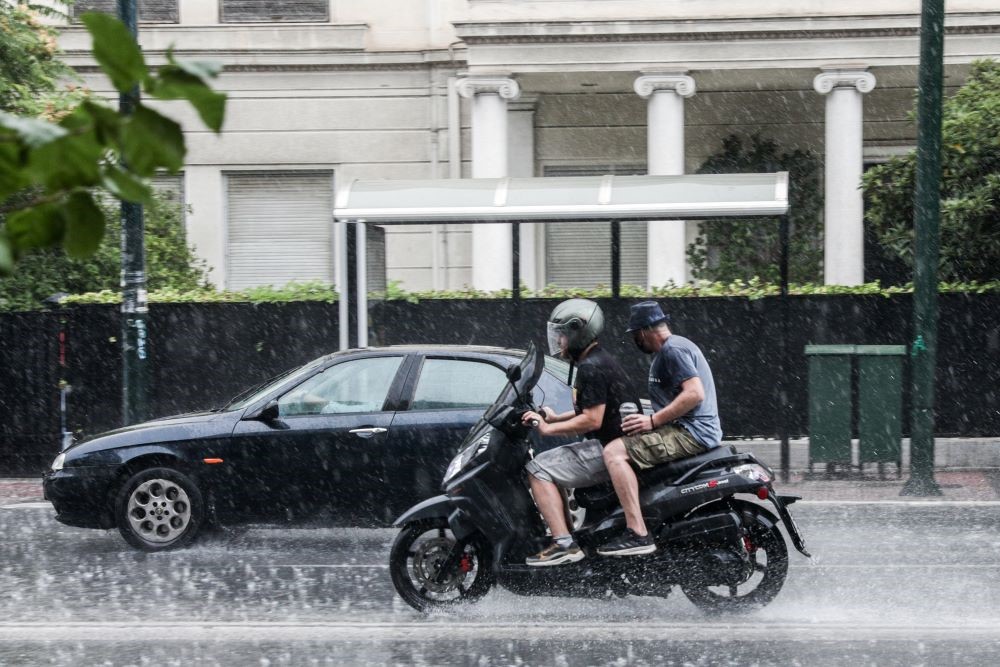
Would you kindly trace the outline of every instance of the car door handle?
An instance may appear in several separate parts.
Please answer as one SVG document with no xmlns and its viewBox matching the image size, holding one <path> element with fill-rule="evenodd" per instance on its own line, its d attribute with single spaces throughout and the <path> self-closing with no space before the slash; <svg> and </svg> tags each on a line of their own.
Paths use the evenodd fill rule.
<svg viewBox="0 0 1000 667">
<path fill-rule="evenodd" d="M 385 433 L 387 429 L 379 427 L 369 427 L 365 428 L 361 428 L 351 429 L 349 432 L 363 438 L 369 438 L 378 434 Z"/>
</svg>

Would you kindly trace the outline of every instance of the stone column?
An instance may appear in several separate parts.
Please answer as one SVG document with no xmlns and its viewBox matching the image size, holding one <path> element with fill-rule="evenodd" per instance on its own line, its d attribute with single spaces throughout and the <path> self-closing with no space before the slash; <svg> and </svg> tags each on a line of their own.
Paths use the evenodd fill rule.
<svg viewBox="0 0 1000 667">
<path fill-rule="evenodd" d="M 874 75 L 862 69 L 842 69 L 830 68 L 815 77 L 813 84 L 816 91 L 827 96 L 825 116 L 824 284 L 856 285 L 864 282 L 863 199 L 860 184 L 863 168 L 863 125 L 862 96 L 873 89 L 876 83 Z"/>
<path fill-rule="evenodd" d="M 500 178 L 508 176 L 508 131 L 507 102 L 518 98 L 520 90 L 517 82 L 510 78 L 477 76 L 462 78 L 457 85 L 459 95 L 472 101 L 471 117 L 472 135 L 472 178 Z M 472 286 L 477 289 L 492 291 L 511 287 L 511 229 L 509 224 L 477 224 L 472 226 Z"/>
<path fill-rule="evenodd" d="M 682 175 L 685 168 L 684 124 L 684 98 L 695 95 L 696 87 L 694 78 L 682 73 L 663 73 L 639 76 L 634 83 L 634 90 L 640 96 L 648 100 L 647 145 L 648 175 Z M 669 282 L 684 284 L 688 278 L 686 254 L 686 224 L 682 221 L 649 221 L 647 229 L 647 282 L 649 287 L 661 286 Z"/>
<path fill-rule="evenodd" d="M 517 101 L 509 105 L 508 114 L 509 124 L 508 175 L 513 178 L 530 178 L 535 176 L 534 123 L 537 98 L 533 96 L 521 96 Z M 538 275 L 538 237 L 544 225 L 534 223 L 521 223 L 519 228 L 520 244 L 520 280 L 532 290 L 541 287 Z"/>
</svg>

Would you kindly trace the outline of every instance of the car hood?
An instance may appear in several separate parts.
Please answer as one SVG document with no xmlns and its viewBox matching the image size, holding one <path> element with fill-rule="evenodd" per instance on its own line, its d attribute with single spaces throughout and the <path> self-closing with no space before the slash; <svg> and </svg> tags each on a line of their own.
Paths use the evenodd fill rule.
<svg viewBox="0 0 1000 667">
<path fill-rule="evenodd" d="M 241 415 L 241 410 L 232 412 L 196 412 L 156 419 L 101 433 L 73 445 L 66 450 L 67 457 L 75 459 L 88 454 L 128 446 L 227 436 L 231 434 Z"/>
</svg>

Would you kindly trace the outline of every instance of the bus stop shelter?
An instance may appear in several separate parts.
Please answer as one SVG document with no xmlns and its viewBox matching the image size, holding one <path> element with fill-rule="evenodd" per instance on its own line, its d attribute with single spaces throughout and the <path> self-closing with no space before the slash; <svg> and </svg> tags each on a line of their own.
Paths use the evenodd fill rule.
<svg viewBox="0 0 1000 667">
<path fill-rule="evenodd" d="M 338 191 L 333 212 L 339 304 L 340 348 L 368 346 L 368 305 L 366 229 L 368 225 L 510 223 L 512 227 L 511 277 L 512 299 L 519 300 L 519 222 L 581 224 L 611 221 L 612 296 L 618 296 L 620 265 L 617 226 L 623 221 L 646 221 L 652 225 L 670 221 L 716 218 L 747 219 L 747 224 L 761 223 L 761 218 L 779 218 L 782 332 L 781 345 L 782 385 L 785 377 L 784 366 L 787 327 L 788 235 L 788 172 L 752 174 L 711 174 L 664 176 L 614 176 L 470 179 L 390 180 L 355 180 Z M 788 453 L 787 419 L 781 418 L 782 466 L 787 475 Z M 783 386 L 776 401 L 784 414 L 788 400 Z M 352 319 L 356 328 L 355 337 L 350 330 Z"/>
</svg>

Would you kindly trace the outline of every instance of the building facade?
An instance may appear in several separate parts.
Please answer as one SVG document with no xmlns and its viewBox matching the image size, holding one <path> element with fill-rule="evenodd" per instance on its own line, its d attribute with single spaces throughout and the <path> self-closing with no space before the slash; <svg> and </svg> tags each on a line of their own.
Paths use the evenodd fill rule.
<svg viewBox="0 0 1000 667">
<path fill-rule="evenodd" d="M 917 132 L 911 118 L 918 70 L 920 1 L 863 2 L 696 0 L 669 2 L 642 0 L 306 0 L 140 0 L 140 41 L 149 61 L 160 63 L 171 44 L 179 58 L 219 60 L 225 68 L 216 86 L 230 95 L 223 134 L 208 132 L 191 110 L 170 102 L 158 106 L 183 125 L 189 149 L 182 184 L 188 238 L 210 267 L 213 284 L 230 289 L 305 280 L 335 281 L 331 212 L 336 188 L 354 179 L 552 176 L 643 173 L 670 175 L 696 171 L 728 135 L 774 139 L 783 151 L 806 149 L 822 156 L 824 168 L 825 281 L 852 285 L 864 281 L 863 204 L 858 186 L 864 166 L 912 149 Z M 395 227 L 385 231 L 386 277 L 411 290 L 509 287 L 510 228 L 502 224 Z M 521 226 L 522 281 L 530 287 L 610 284 L 609 225 L 565 223 Z M 696 223 L 622 224 L 622 282 L 653 286 L 689 279 L 684 250 L 696 235 Z M 962 84 L 972 60 L 1000 57 L 1000 0 L 952 0 L 946 8 L 945 95 Z M 96 92 L 111 94 L 89 54 L 89 35 L 75 22 L 61 36 L 67 58 Z M 113 0 L 76 0 L 76 13 L 92 8 L 113 11 Z"/>
</svg>

